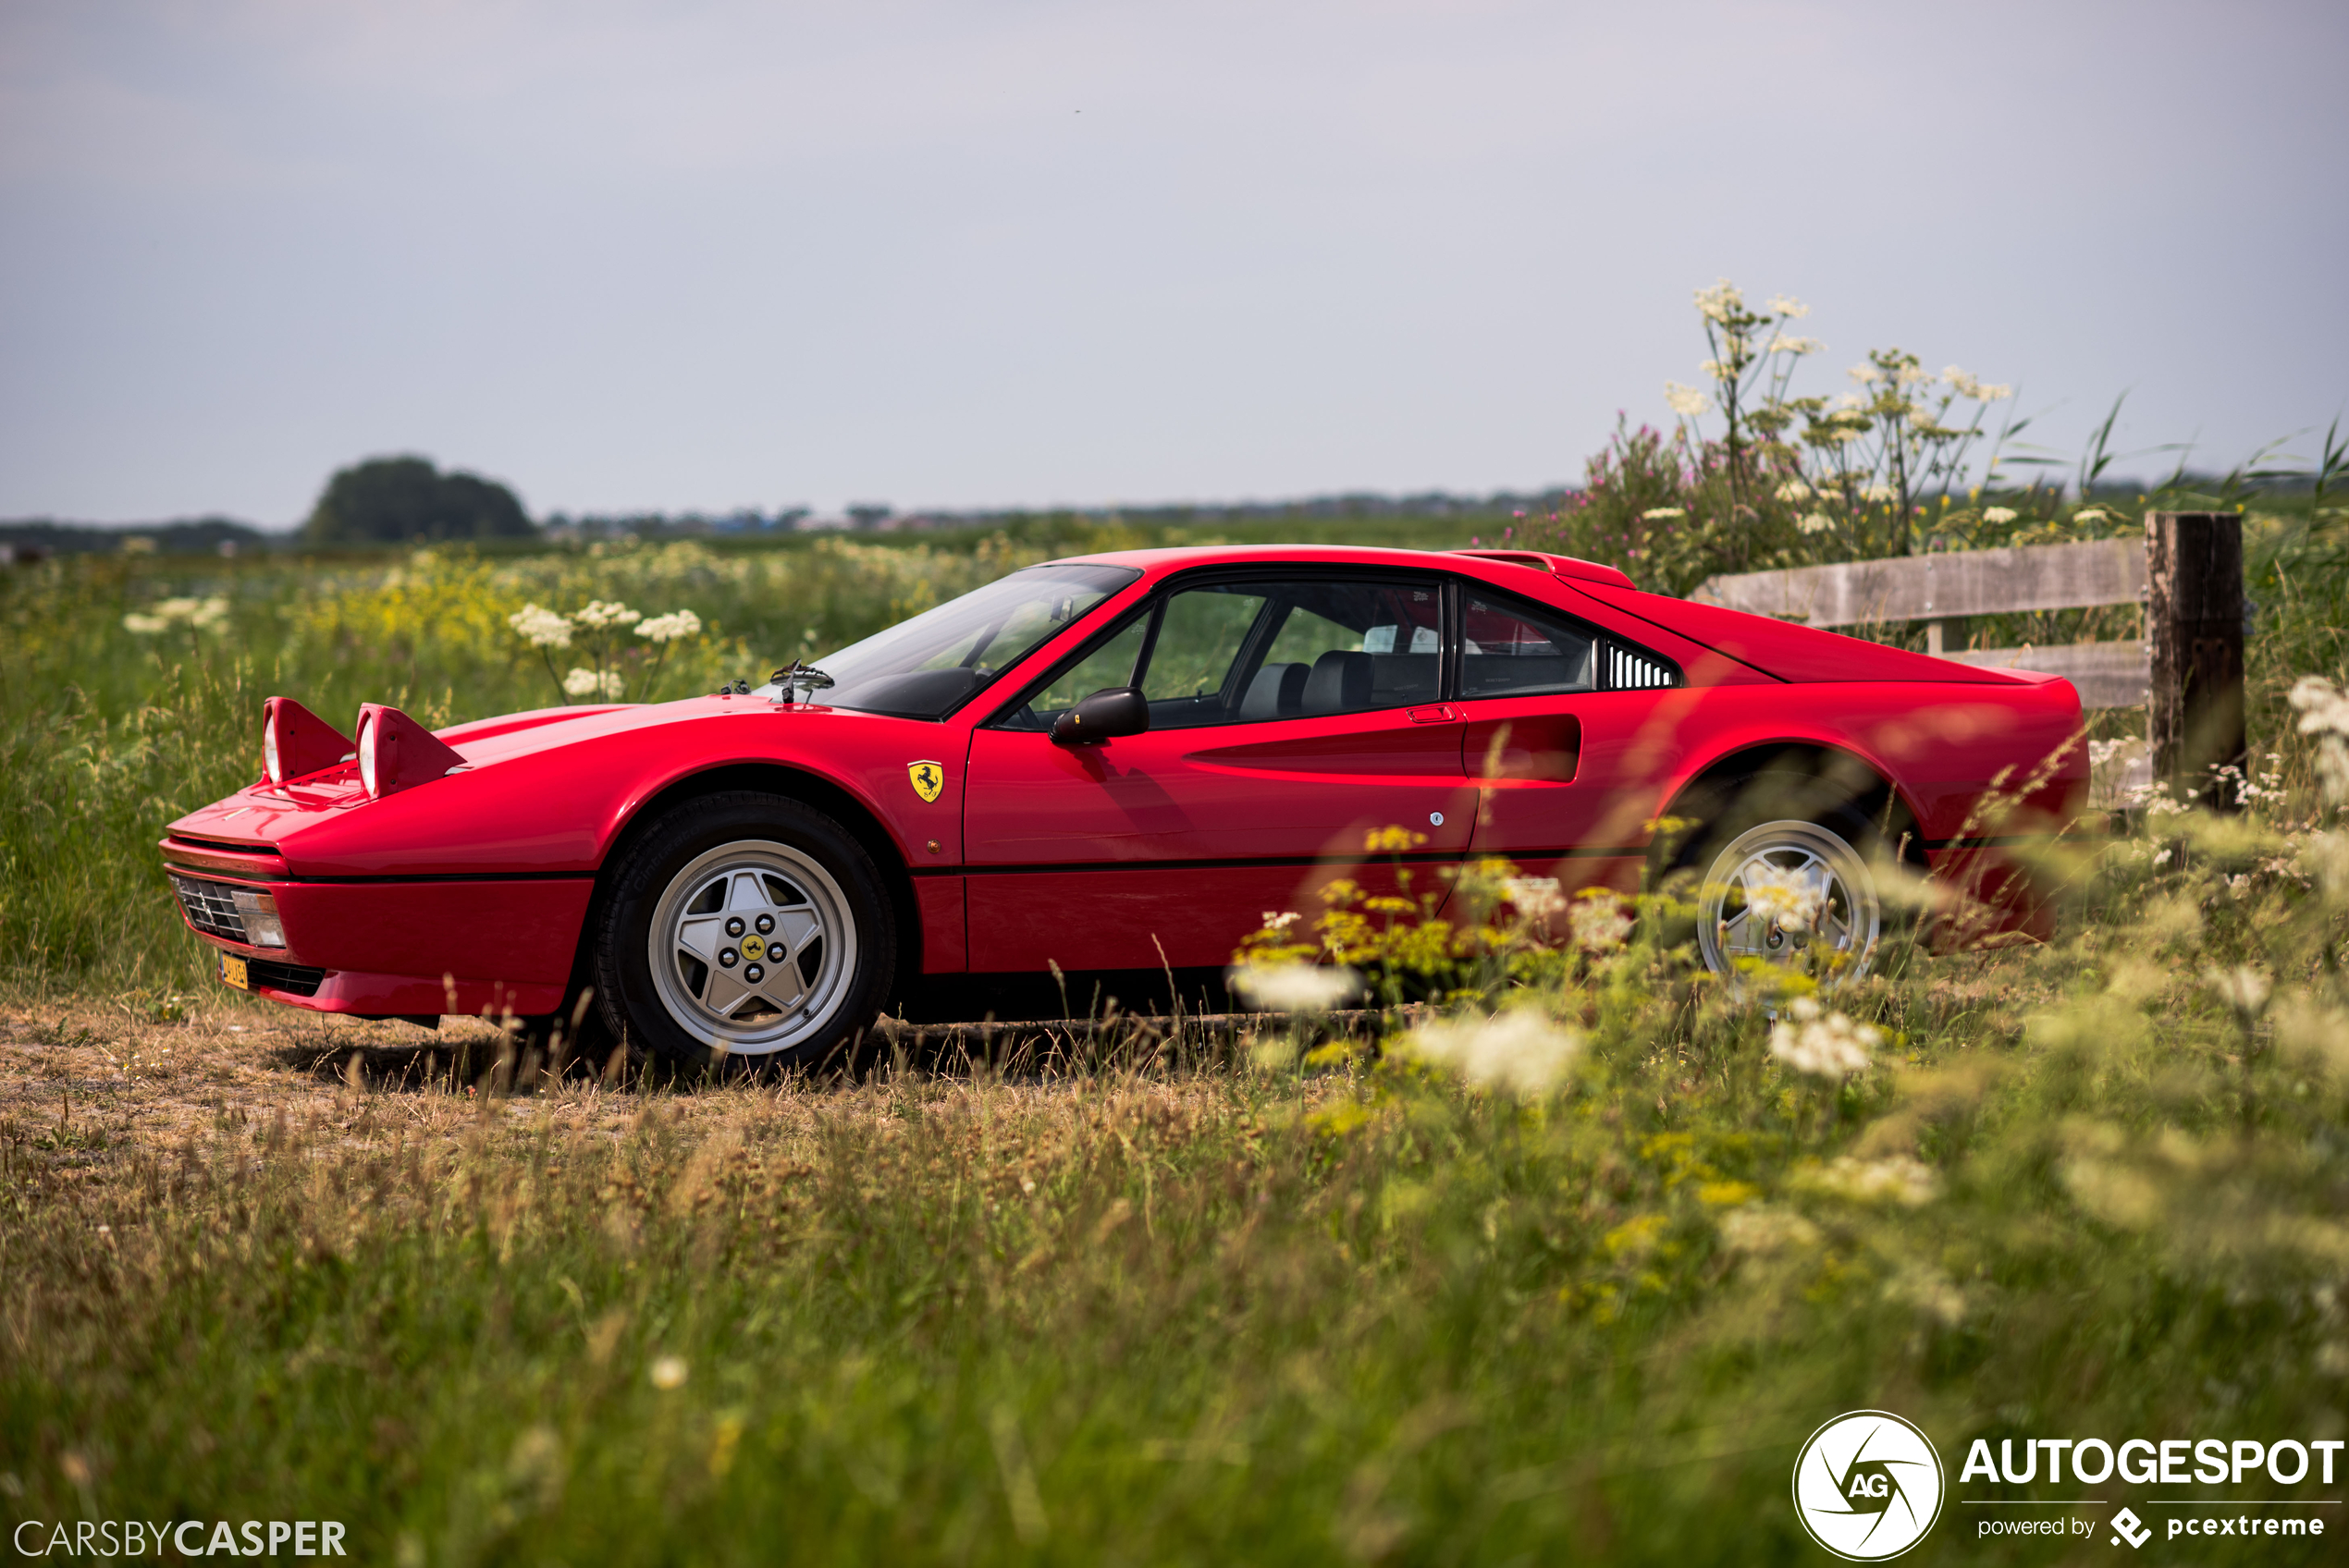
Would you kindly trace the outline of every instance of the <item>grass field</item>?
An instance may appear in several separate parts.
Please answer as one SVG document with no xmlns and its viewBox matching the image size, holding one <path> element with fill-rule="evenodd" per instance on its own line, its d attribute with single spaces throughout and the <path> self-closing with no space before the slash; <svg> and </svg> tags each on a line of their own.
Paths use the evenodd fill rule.
<svg viewBox="0 0 2349 1568">
<path fill-rule="evenodd" d="M 2053 946 L 1934 959 L 1900 949 L 1812 1026 L 1739 1000 L 1644 937 L 1587 955 L 1529 951 L 1452 1001 L 1454 1029 L 1329 1046 L 1287 1035 L 908 1066 L 870 1082 L 646 1088 L 621 1064 L 502 1062 L 492 1029 L 348 1023 L 240 1004 L 207 985 L 154 867 L 162 822 L 251 776 L 260 696 L 283 690 L 335 718 L 374 696 L 439 721 L 554 700 L 547 670 L 503 621 L 523 601 L 695 609 L 712 630 L 668 665 L 678 693 L 842 640 L 1071 540 L 837 543 L 766 557 L 702 549 L 253 564 L 106 558 L 18 573 L 0 599 L 0 937 L 12 953 L 0 1011 L 0 1519 L 21 1522 L 335 1519 L 366 1562 L 1820 1562 L 1786 1501 L 1794 1451 L 1829 1415 L 1887 1407 L 1925 1426 L 1950 1470 L 1950 1497 L 2098 1498 L 2110 1507 L 2239 1488 L 1956 1485 L 1976 1439 L 2349 1439 L 2349 1001 L 2340 975 L 2349 863 L 2317 739 L 2291 734 L 2281 693 L 2302 673 L 2343 678 L 2343 582 L 2290 518 L 2255 528 L 2257 744 L 2278 752 L 2276 796 L 2242 822 L 2160 815 L 2146 837 L 2058 851 L 2064 934 Z M 1912 1560 L 2048 1562 L 2048 1544 L 1975 1535 L 1983 1512 L 1953 1501 Z M 2327 1540 L 2200 1542 L 2196 1560 L 2324 1561 Z M 126 631 L 166 599 L 216 597 L 219 630 Z M 1859 1045 L 1869 1065 L 1848 1075 L 1801 1071 L 1806 1026 Z M 2339 1499 L 2344 1476 L 2257 1495 Z"/>
</svg>

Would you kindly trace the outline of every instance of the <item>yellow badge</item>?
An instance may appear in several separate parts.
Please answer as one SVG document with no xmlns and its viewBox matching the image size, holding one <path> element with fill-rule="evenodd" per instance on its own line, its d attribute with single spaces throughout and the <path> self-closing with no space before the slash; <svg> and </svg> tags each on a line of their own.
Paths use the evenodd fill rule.
<svg viewBox="0 0 2349 1568">
<path fill-rule="evenodd" d="M 944 781 L 941 765 L 934 761 L 916 761 L 908 765 L 908 774 L 914 789 L 925 802 L 935 802 L 941 795 Z"/>
</svg>

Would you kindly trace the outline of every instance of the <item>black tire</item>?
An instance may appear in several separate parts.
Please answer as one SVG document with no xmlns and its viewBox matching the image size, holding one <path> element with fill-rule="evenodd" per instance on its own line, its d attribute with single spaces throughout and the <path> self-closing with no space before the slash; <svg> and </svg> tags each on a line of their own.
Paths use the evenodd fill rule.
<svg viewBox="0 0 2349 1568">
<path fill-rule="evenodd" d="M 1745 910 L 1736 871 L 1760 853 L 1789 865 L 1810 857 L 1834 872 L 1824 879 L 1823 922 L 1819 931 L 1783 929 L 1768 920 L 1751 946 L 1753 955 L 1785 961 L 1830 931 L 1839 931 L 1841 947 L 1851 954 L 1846 975 L 1864 974 L 1897 918 L 1877 884 L 1876 872 L 1888 864 L 1892 851 L 1862 786 L 1813 774 L 1774 769 L 1704 788 L 1675 805 L 1671 815 L 1686 825 L 1661 847 L 1662 887 L 1697 906 L 1674 939 L 1694 941 L 1707 968 L 1722 974 L 1742 943 L 1727 930 Z"/>
<path fill-rule="evenodd" d="M 871 1027 L 891 991 L 899 947 L 892 901 L 869 853 L 832 818 L 801 802 L 764 792 L 725 791 L 683 802 L 652 824 L 624 852 L 601 901 L 595 925 L 594 971 L 604 1018 L 617 1036 L 675 1071 L 771 1067 L 859 1071 L 870 1056 Z M 654 945 L 658 925 L 667 970 L 658 970 Z"/>
</svg>

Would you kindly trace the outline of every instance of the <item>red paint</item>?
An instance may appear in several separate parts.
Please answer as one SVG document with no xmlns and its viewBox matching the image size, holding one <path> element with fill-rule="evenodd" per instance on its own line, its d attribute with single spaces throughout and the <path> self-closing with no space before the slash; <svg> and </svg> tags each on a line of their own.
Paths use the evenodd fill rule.
<svg viewBox="0 0 2349 1568">
<path fill-rule="evenodd" d="M 235 950 L 331 971 L 315 998 L 280 998 L 327 1011 L 432 1011 L 455 975 L 463 1010 L 552 1010 L 580 943 L 593 888 L 621 834 L 646 810 L 723 778 L 744 787 L 811 791 L 870 838 L 889 876 L 910 884 L 926 972 L 1219 964 L 1268 912 L 1319 913 L 1317 888 L 1341 874 L 1384 891 L 1408 874 L 1414 895 L 1442 888 L 1444 869 L 1470 853 L 1505 855 L 1567 886 L 1634 886 L 1654 821 L 1697 775 L 1737 752 L 1796 743 L 1848 752 L 1894 785 L 1935 859 L 2028 928 L 2028 901 L 1948 843 L 1986 834 L 1983 793 L 2003 771 L 2011 786 L 2055 759 L 2007 835 L 2064 821 L 2085 790 L 2077 697 L 2064 681 L 1956 665 L 1817 631 L 1636 592 L 1610 569 L 1524 552 L 1478 555 L 1322 547 L 1211 547 L 1109 555 L 1144 576 L 1014 668 L 965 709 L 938 723 L 740 696 L 512 714 L 437 732 L 464 761 L 453 772 L 370 802 L 348 764 L 278 786 L 259 783 L 173 823 L 164 857 L 195 875 L 266 886 L 278 897 L 291 951 Z M 1101 627 L 1183 571 L 1223 565 L 1407 570 L 1548 605 L 1680 669 L 1687 684 L 1674 689 L 1420 702 L 1403 709 L 1159 731 L 1072 751 L 1036 732 L 987 728 L 995 711 Z M 1425 837 L 1409 865 L 1364 853 L 1365 835 L 1394 825 Z M 936 763 L 946 779 L 936 802 L 923 802 L 906 773 L 914 762 Z"/>
<path fill-rule="evenodd" d="M 924 974 L 960 974 L 969 970 L 966 934 L 965 879 L 958 876 L 925 876 L 915 879 L 914 887 L 920 925 L 922 968 Z"/>
</svg>

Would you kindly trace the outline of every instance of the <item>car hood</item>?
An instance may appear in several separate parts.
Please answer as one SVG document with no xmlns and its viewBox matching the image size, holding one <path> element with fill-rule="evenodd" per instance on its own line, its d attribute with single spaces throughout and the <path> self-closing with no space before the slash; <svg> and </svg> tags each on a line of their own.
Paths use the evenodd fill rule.
<svg viewBox="0 0 2349 1568">
<path fill-rule="evenodd" d="M 815 706 L 781 710 L 763 698 L 697 697 L 667 704 L 540 710 L 480 720 L 434 732 L 464 760 L 444 777 L 375 799 L 367 795 L 352 763 L 277 787 L 262 780 L 171 823 L 166 851 L 215 851 L 268 857 L 249 869 L 303 876 L 562 873 L 594 869 L 617 815 L 672 770 L 792 754 L 813 760 L 833 749 L 841 726 L 870 724 L 875 716 Z M 237 869 L 228 859 L 216 859 L 217 869 Z"/>
</svg>

